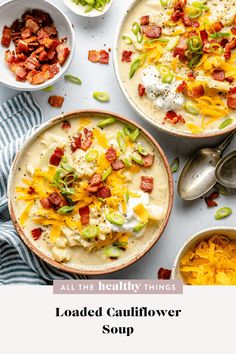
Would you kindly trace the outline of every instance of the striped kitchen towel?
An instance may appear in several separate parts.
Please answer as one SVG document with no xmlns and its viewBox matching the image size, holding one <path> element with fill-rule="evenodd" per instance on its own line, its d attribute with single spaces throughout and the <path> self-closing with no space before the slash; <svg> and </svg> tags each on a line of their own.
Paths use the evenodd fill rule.
<svg viewBox="0 0 236 354">
<path fill-rule="evenodd" d="M 30 93 L 24 92 L 4 103 L 0 108 L 0 285 L 13 284 L 23 284 L 44 285 L 51 284 L 53 279 L 83 279 L 87 277 L 79 276 L 60 271 L 44 262 L 31 252 L 25 245 L 15 230 L 9 216 L 7 205 L 7 181 L 11 164 L 17 151 L 23 143 L 37 128 L 43 122 L 41 110 L 34 100 Z"/>
</svg>

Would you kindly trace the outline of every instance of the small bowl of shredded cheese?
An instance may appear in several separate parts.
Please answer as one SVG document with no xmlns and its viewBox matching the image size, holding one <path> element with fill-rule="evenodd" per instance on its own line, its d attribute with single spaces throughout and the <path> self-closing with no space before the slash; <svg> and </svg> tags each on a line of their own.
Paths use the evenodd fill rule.
<svg viewBox="0 0 236 354">
<path fill-rule="evenodd" d="M 172 279 L 181 279 L 185 285 L 236 285 L 236 228 L 228 227 L 229 228 L 224 227 L 220 228 L 213 228 L 201 231 L 193 236 L 183 245 L 176 258 L 172 271 Z"/>
</svg>

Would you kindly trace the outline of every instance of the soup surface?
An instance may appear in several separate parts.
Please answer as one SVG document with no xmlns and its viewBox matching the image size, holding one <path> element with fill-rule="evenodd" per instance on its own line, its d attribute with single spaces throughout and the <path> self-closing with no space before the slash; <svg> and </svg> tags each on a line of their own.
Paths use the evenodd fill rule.
<svg viewBox="0 0 236 354">
<path fill-rule="evenodd" d="M 235 66 L 236 56 L 236 40 L 235 1 L 229 0 L 187 1 L 141 0 L 136 2 L 134 7 L 130 10 L 122 27 L 118 44 L 118 57 L 120 77 L 125 90 L 135 106 L 150 120 L 163 129 L 176 133 L 193 134 L 212 133 L 221 131 L 235 123 L 236 95 L 236 70 Z"/>
<path fill-rule="evenodd" d="M 16 217 L 26 236 L 37 249 L 56 261 L 81 270 L 95 269 L 102 269 L 121 264 L 129 259 L 139 255 L 143 251 L 155 240 L 166 218 L 170 197 L 168 174 L 162 158 L 157 150 L 138 129 L 119 121 L 112 117 L 99 117 L 95 116 L 75 116 L 64 122 L 59 122 L 39 135 L 31 144 L 27 151 L 21 154 L 16 166 L 17 172 L 14 177 L 14 208 Z"/>
</svg>

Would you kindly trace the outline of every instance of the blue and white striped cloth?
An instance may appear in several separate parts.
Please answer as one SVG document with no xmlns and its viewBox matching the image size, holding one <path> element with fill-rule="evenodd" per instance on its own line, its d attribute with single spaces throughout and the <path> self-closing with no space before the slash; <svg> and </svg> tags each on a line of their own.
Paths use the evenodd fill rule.
<svg viewBox="0 0 236 354">
<path fill-rule="evenodd" d="M 35 102 L 30 93 L 22 93 L 4 103 L 0 108 L 0 285 L 13 284 L 23 284 L 44 285 L 51 284 L 54 279 L 82 279 L 86 276 L 78 276 L 60 271 L 44 262 L 31 252 L 25 245 L 15 230 L 9 216 L 7 205 L 7 181 L 11 164 L 16 153 L 23 143 L 37 128 L 43 122 L 42 117 L 42 113 L 39 107 Z"/>
</svg>

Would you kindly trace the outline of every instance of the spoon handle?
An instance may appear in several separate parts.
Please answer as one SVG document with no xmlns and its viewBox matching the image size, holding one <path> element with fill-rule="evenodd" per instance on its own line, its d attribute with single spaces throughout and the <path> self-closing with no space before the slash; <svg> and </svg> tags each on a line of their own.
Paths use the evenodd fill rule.
<svg viewBox="0 0 236 354">
<path fill-rule="evenodd" d="M 219 145 L 217 149 L 220 153 L 224 153 L 222 152 L 228 147 L 236 133 L 236 128 L 234 131 L 230 133 L 227 137 L 222 143 L 222 144 Z"/>
</svg>

